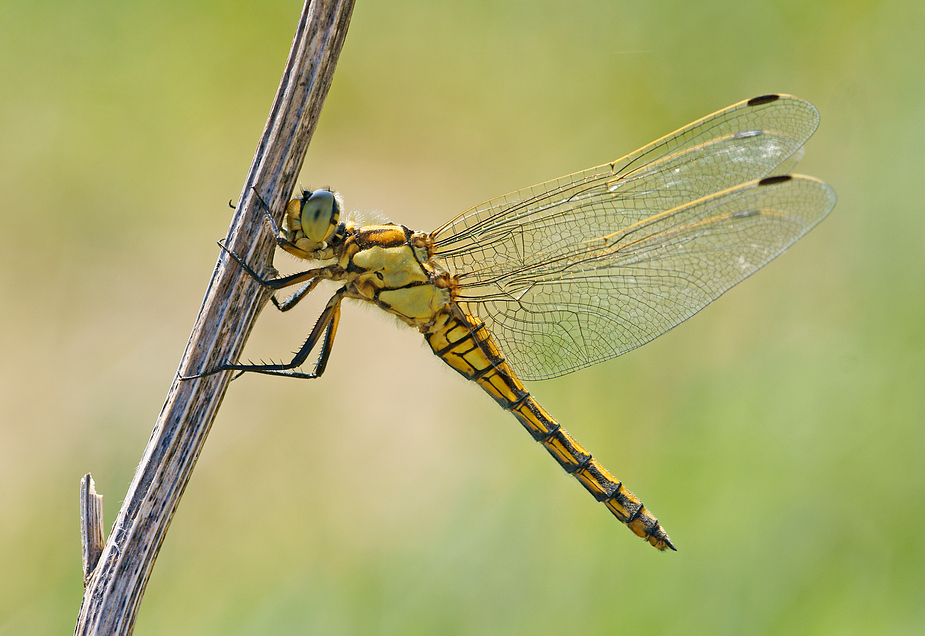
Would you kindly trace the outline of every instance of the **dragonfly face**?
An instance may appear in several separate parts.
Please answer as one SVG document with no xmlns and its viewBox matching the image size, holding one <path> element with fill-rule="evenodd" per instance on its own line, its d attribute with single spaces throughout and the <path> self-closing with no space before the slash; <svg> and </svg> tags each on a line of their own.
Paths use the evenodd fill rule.
<svg viewBox="0 0 925 636">
<path fill-rule="evenodd" d="M 329 190 L 306 191 L 287 205 L 285 230 L 276 237 L 279 247 L 319 266 L 282 278 L 263 280 L 235 254 L 230 255 L 264 286 L 273 290 L 302 285 L 289 299 L 275 305 L 286 312 L 323 280 L 341 282 L 302 348 L 289 363 L 254 365 L 230 363 L 209 371 L 236 370 L 304 378 L 320 377 L 329 357 L 344 297 L 373 303 L 420 331 L 436 355 L 464 377 L 479 384 L 503 409 L 509 411 L 564 469 L 632 531 L 658 549 L 675 548 L 665 531 L 644 505 L 585 450 L 538 403 L 519 380 L 552 378 L 625 353 L 678 325 L 783 252 L 830 212 L 836 202 L 833 188 L 814 178 L 788 174 L 818 123 L 818 111 L 807 102 L 785 95 L 764 95 L 709 115 L 616 161 L 500 197 L 468 211 L 427 235 L 396 224 L 365 226 L 338 222 L 342 202 Z M 298 371 L 318 342 L 322 346 L 313 372 Z"/>
<path fill-rule="evenodd" d="M 303 191 L 302 195 L 290 201 L 286 208 L 285 223 L 285 231 L 288 244 L 285 248 L 292 253 L 302 258 L 310 258 L 309 254 L 323 250 L 326 246 L 325 242 L 333 235 L 338 225 L 342 204 L 337 195 L 327 190 Z"/>
</svg>

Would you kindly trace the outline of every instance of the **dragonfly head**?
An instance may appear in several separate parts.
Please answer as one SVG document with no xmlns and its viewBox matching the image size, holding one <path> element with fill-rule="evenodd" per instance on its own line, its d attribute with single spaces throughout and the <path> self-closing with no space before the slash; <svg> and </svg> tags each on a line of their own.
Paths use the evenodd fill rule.
<svg viewBox="0 0 925 636">
<path fill-rule="evenodd" d="M 342 202 L 339 196 L 327 189 L 320 189 L 315 191 L 304 190 L 300 196 L 290 201 L 286 209 L 286 216 L 287 226 L 292 236 L 292 240 L 305 250 L 323 249 L 325 241 L 333 234 L 338 224 Z"/>
</svg>

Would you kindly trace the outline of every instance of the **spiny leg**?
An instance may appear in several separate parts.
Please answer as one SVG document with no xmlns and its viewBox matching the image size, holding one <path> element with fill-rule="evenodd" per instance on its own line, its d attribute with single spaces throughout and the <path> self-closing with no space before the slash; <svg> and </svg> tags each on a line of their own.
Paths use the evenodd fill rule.
<svg viewBox="0 0 925 636">
<path fill-rule="evenodd" d="M 250 188 L 254 193 L 257 199 L 263 207 L 265 219 L 272 229 L 274 236 L 278 238 L 280 233 L 279 227 L 273 218 L 270 209 L 268 205 L 262 197 L 256 187 L 252 185 Z M 238 205 L 233 202 L 233 200 L 229 200 L 228 205 L 232 210 L 237 210 Z"/>
<path fill-rule="evenodd" d="M 271 296 L 271 300 L 274 306 L 281 312 L 285 312 L 291 309 L 314 289 L 324 279 L 320 276 L 316 276 L 301 288 L 283 301 L 279 301 L 275 296 Z"/>
<path fill-rule="evenodd" d="M 324 372 L 336 332 L 340 314 L 340 303 L 346 291 L 342 288 L 332 296 L 307 339 L 289 364 L 249 364 L 227 363 L 205 372 L 180 378 L 186 380 L 199 378 L 228 370 L 239 371 L 233 379 L 248 371 L 273 375 L 281 375 L 309 379 L 318 377 Z M 235 253 L 219 241 L 219 246 L 242 267 L 244 271 L 263 287 L 272 291 L 308 281 L 305 285 L 289 298 L 281 303 L 271 296 L 274 305 L 281 311 L 288 311 L 317 286 L 320 281 L 331 277 L 333 266 L 308 270 L 288 276 L 271 279 L 264 279 Z M 294 370 L 303 364 L 323 333 L 324 335 L 321 349 L 313 373 L 303 373 Z"/>
<path fill-rule="evenodd" d="M 262 197 L 257 189 L 257 187 L 252 185 L 251 189 L 257 199 L 263 207 L 265 219 L 269 224 L 273 232 L 274 237 L 278 237 L 280 233 L 279 227 L 273 217 L 269 206 Z"/>
<path fill-rule="evenodd" d="M 184 380 L 200 378 L 223 371 L 253 372 L 258 373 L 308 379 L 320 377 L 324 371 L 329 358 L 336 333 L 340 315 L 340 305 L 345 293 L 343 287 L 331 297 L 305 342 L 289 363 L 251 364 L 227 363 L 208 371 L 195 375 L 183 377 Z M 294 370 L 302 366 L 319 340 L 323 342 L 313 371 L 309 373 L 300 372 Z"/>
<path fill-rule="evenodd" d="M 306 283 L 303 287 L 282 302 L 278 301 L 275 296 L 271 296 L 271 300 L 276 308 L 283 312 L 290 310 L 316 287 L 322 280 L 334 278 L 337 265 L 310 269 L 287 276 L 270 279 L 264 279 L 234 252 L 219 241 L 219 246 L 231 257 L 257 282 L 264 287 L 274 291 L 299 284 Z"/>
<path fill-rule="evenodd" d="M 301 251 L 290 241 L 282 237 L 280 227 L 276 222 L 272 215 L 269 205 L 264 200 L 258 191 L 255 186 L 251 186 L 257 199 L 263 205 L 265 221 L 269 224 L 278 247 L 287 251 L 291 248 Z"/>
</svg>

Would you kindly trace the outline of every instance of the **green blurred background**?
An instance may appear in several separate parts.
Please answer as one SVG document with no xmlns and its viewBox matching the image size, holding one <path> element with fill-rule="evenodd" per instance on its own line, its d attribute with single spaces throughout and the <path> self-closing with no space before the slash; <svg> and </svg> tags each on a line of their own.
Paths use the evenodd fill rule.
<svg viewBox="0 0 925 636">
<path fill-rule="evenodd" d="M 925 5 L 920 2 L 569 2 L 561 0 L 460 3 L 360 0 L 301 181 L 341 189 L 351 210 L 376 211 L 425 231 L 484 199 L 613 159 L 718 108 L 766 92 L 790 92 L 816 103 L 823 117 L 799 170 L 831 182 L 840 196 L 834 213 L 790 252 L 681 328 L 622 358 L 530 388 L 552 413 L 658 515 L 680 550 L 662 555 L 635 538 L 558 468 L 513 419 L 432 356 L 417 333 L 348 304 L 327 374 L 314 382 L 246 376 L 232 384 L 158 559 L 137 624 L 137 634 L 704 634 L 925 634 L 925 259 L 922 196 L 925 131 Z M 90 470 L 104 499 L 108 532 L 171 382 L 230 220 L 226 201 L 237 198 L 273 97 L 300 9 L 299 2 L 14 2 L 0 8 L 1 351 L 0 384 L 0 635 L 69 633 L 82 598 L 77 483 Z M 253 358 L 282 358 L 301 342 L 316 314 L 317 304 L 294 316 L 264 315 L 246 353 Z"/>
</svg>

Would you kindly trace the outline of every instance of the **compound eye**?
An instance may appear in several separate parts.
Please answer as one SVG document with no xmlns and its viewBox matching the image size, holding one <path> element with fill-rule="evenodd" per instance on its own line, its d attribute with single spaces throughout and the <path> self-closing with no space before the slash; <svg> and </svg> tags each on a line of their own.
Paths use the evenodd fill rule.
<svg viewBox="0 0 925 636">
<path fill-rule="evenodd" d="M 300 220 L 301 230 L 309 240 L 320 245 L 332 235 L 339 221 L 340 208 L 334 194 L 326 190 L 318 190 L 302 201 Z"/>
</svg>

